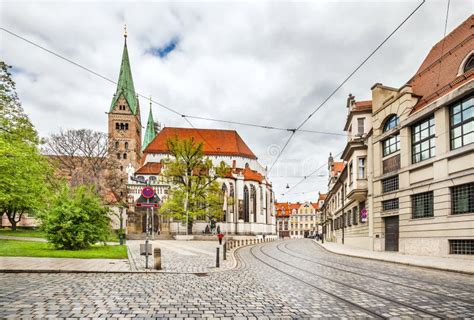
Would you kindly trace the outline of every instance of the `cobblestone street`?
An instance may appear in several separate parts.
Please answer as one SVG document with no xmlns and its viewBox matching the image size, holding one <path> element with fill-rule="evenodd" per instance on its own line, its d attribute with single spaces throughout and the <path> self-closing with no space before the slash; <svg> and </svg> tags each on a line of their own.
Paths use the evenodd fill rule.
<svg viewBox="0 0 474 320">
<path fill-rule="evenodd" d="M 241 248 L 237 252 L 238 265 L 236 269 L 208 274 L 37 274 L 0 274 L 2 289 L 0 293 L 0 318 L 78 318 L 82 317 L 95 318 L 159 318 L 182 319 L 190 318 L 229 319 L 280 319 L 325 317 L 372 318 L 449 318 L 474 317 L 474 284 L 471 276 L 335 255 L 326 251 L 310 240 L 279 241 Z"/>
</svg>

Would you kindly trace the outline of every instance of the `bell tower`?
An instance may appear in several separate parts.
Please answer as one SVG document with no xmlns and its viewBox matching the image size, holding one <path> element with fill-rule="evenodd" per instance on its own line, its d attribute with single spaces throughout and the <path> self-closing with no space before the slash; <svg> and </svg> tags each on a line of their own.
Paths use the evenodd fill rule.
<svg viewBox="0 0 474 320">
<path fill-rule="evenodd" d="M 124 45 L 118 82 L 116 91 L 113 97 L 108 116 L 108 132 L 112 145 L 109 155 L 116 158 L 120 163 L 122 172 L 127 172 L 127 167 L 132 166 L 134 170 L 138 169 L 141 163 L 142 150 L 141 143 L 141 125 L 139 100 L 134 88 L 127 46 L 127 31 L 125 25 L 124 32 Z"/>
</svg>

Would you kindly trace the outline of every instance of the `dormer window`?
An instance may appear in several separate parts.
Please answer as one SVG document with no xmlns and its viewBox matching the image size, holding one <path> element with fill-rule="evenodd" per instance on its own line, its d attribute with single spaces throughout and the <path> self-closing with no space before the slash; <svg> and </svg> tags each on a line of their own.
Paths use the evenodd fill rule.
<svg viewBox="0 0 474 320">
<path fill-rule="evenodd" d="M 464 67 L 463 72 L 465 73 L 474 68 L 474 54 L 472 54 L 468 59 L 465 64 Z"/>
</svg>

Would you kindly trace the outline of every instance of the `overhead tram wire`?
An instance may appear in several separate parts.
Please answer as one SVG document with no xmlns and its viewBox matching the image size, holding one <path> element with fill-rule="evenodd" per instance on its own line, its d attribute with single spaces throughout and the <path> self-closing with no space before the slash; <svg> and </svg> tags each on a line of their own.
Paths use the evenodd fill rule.
<svg viewBox="0 0 474 320">
<path fill-rule="evenodd" d="M 142 94 L 137 91 L 136 94 L 140 97 L 145 99 L 169 111 L 174 114 L 186 119 L 187 118 L 222 123 L 232 124 L 259 128 L 271 130 L 288 131 L 293 131 L 294 129 L 278 127 L 266 125 L 257 125 L 259 124 L 241 122 L 222 119 L 218 119 L 188 115 L 182 113 L 162 103 Z M 54 56 L 98 77 L 114 85 L 118 85 L 118 83 L 108 77 L 103 75 L 96 71 L 70 59 L 37 43 L 3 27 L 0 26 L 0 30 L 1 30 L 21 40 L 46 52 Z M 333 132 L 329 132 L 310 130 L 299 130 L 302 132 L 312 133 L 316 134 L 333 135 L 337 136 L 342 134 Z M 131 90 L 127 88 L 122 88 L 125 90 Z"/>
<path fill-rule="evenodd" d="M 289 192 L 295 188 L 307 179 L 318 172 L 328 164 L 326 162 L 319 167 L 306 176 L 305 176 L 299 181 L 285 192 L 281 194 L 283 195 L 282 196 L 289 194 Z M 344 152 L 342 151 L 335 155 L 334 154 L 334 158 L 338 157 Z"/>
<path fill-rule="evenodd" d="M 355 73 L 382 47 L 416 12 L 417 12 L 426 1 L 427 0 L 423 0 L 392 32 L 371 52 L 351 73 L 336 87 L 322 103 L 311 112 L 311 114 L 294 129 L 293 133 L 285 144 L 280 153 L 281 154 L 283 153 L 296 132 L 300 130 L 302 126 L 304 126 L 310 118 L 326 104 L 326 102 L 330 100 L 348 80 L 350 80 Z M 280 157 L 279 155 L 275 160 L 271 167 L 272 169 Z"/>
</svg>

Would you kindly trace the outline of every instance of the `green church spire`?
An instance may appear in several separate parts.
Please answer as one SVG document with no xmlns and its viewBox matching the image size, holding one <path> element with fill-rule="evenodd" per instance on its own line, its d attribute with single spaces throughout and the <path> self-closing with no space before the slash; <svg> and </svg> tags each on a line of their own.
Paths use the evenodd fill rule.
<svg viewBox="0 0 474 320">
<path fill-rule="evenodd" d="M 117 88 L 116 92 L 111 103 L 110 112 L 112 112 L 119 98 L 123 95 L 127 102 L 133 114 L 136 115 L 138 108 L 138 99 L 135 92 L 129 59 L 127 45 L 127 32 L 125 26 L 125 30 L 124 37 L 125 39 L 122 57 L 121 67 L 119 77 Z"/>
<path fill-rule="evenodd" d="M 147 125 L 142 146 L 142 151 L 152 142 L 156 135 L 155 125 L 152 113 L 152 109 L 151 98 L 150 99 L 150 109 L 148 118 Z"/>
</svg>

